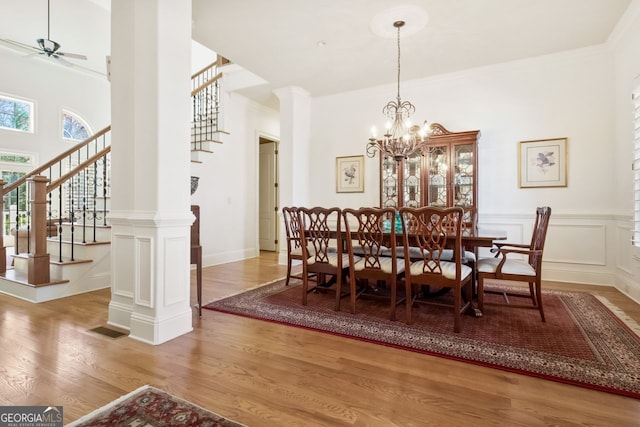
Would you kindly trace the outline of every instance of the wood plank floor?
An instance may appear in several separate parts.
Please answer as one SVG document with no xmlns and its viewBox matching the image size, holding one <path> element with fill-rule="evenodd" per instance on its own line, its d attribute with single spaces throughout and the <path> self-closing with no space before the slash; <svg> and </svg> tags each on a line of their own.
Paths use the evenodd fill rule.
<svg viewBox="0 0 640 427">
<path fill-rule="evenodd" d="M 629 398 L 333 336 L 316 332 L 204 310 L 200 320 L 194 308 L 194 331 L 162 345 L 150 346 L 125 337 L 113 339 L 88 330 L 106 325 L 109 289 L 36 305 L 0 294 L 0 405 L 64 405 L 65 424 L 145 384 L 156 386 L 206 408 L 251 426 L 563 426 L 640 426 L 640 400 Z M 204 269 L 204 301 L 211 301 L 284 276 L 285 267 L 277 264 L 275 254 L 265 252 L 258 258 Z M 547 288 L 590 290 L 603 295 L 640 323 L 640 307 L 613 288 L 546 283 Z M 195 271 L 192 275 L 192 301 L 195 305 Z"/>
</svg>

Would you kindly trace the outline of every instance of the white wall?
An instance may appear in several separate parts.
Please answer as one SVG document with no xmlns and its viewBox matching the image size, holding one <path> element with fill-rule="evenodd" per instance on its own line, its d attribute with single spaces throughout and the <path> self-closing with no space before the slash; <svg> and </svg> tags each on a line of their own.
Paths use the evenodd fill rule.
<svg viewBox="0 0 640 427">
<path fill-rule="evenodd" d="M 67 109 L 81 116 L 95 133 L 110 124 L 110 88 L 106 78 L 71 70 L 64 66 L 58 65 L 51 60 L 42 59 L 38 57 L 28 57 L 0 48 L 0 93 L 35 101 L 35 134 L 10 131 L 0 129 L 0 148 L 38 153 L 39 162 L 43 163 L 58 154 L 72 147 L 75 143 L 62 140 L 62 108 Z"/>
<path fill-rule="evenodd" d="M 633 174 L 631 169 L 632 155 L 632 112 L 630 96 L 634 79 L 640 77 L 640 1 L 634 0 L 623 19 L 610 39 L 614 49 L 615 91 L 615 155 L 617 167 L 614 173 L 613 193 L 616 199 L 616 206 L 620 207 L 619 216 L 616 223 L 616 245 L 614 249 L 616 254 L 617 287 L 640 302 L 640 250 L 634 250 L 630 244 L 633 209 Z"/>
<path fill-rule="evenodd" d="M 427 79 L 401 83 L 401 96 L 417 105 L 413 122 L 439 122 L 452 132 L 480 129 L 479 157 L 481 165 L 478 178 L 480 187 L 479 206 L 480 214 L 520 214 L 533 212 L 536 206 L 547 204 L 559 211 L 611 213 L 613 199 L 610 182 L 603 181 L 602 176 L 610 177 L 614 169 L 612 156 L 602 157 L 602 147 L 613 143 L 613 69 L 608 51 L 601 47 L 515 62 Z M 332 175 L 335 156 L 364 154 L 370 127 L 375 123 L 380 128 L 385 121 L 380 108 L 396 94 L 391 86 L 314 99 L 313 105 L 312 132 L 312 175 Z M 518 189 L 517 156 L 519 140 L 569 137 L 569 187 L 548 189 Z M 342 207 L 379 203 L 379 158 L 366 160 L 365 194 L 336 194 L 334 179 L 316 180 L 310 189 L 316 203 L 326 205 L 337 200 Z"/>
<path fill-rule="evenodd" d="M 214 153 L 204 158 L 202 163 L 192 163 L 191 169 L 192 175 L 200 177 L 198 189 L 192 197 L 192 204 L 200 205 L 201 225 L 201 244 L 203 248 L 203 265 L 207 266 L 254 257 L 259 253 L 258 238 L 258 139 L 260 135 L 279 138 L 279 116 L 277 112 L 259 105 L 240 95 L 223 93 L 225 114 L 224 130 L 230 133 L 222 136 L 223 144 L 214 146 Z"/>
</svg>

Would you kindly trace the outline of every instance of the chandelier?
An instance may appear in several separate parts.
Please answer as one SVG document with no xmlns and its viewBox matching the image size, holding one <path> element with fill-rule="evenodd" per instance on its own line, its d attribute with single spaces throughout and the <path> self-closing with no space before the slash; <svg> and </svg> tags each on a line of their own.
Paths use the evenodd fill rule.
<svg viewBox="0 0 640 427">
<path fill-rule="evenodd" d="M 383 113 L 390 121 L 386 123 L 385 132 L 381 139 L 377 138 L 375 126 L 371 130 L 371 136 L 366 148 L 367 156 L 374 157 L 377 151 L 382 156 L 392 157 L 397 161 L 419 154 L 424 154 L 427 148 L 428 137 L 425 120 L 422 126 L 412 125 L 408 119 L 415 111 L 414 105 L 408 101 L 402 101 L 400 94 L 400 29 L 405 25 L 405 21 L 397 21 L 392 24 L 397 30 L 397 47 L 398 51 L 397 70 L 398 79 L 396 99 L 388 102 L 383 108 Z"/>
</svg>

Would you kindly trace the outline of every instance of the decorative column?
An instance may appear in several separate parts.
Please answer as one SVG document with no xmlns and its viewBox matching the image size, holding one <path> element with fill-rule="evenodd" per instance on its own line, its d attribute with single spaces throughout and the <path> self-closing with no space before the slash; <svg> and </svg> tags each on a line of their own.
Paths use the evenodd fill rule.
<svg viewBox="0 0 640 427">
<path fill-rule="evenodd" d="M 31 232 L 29 238 L 28 273 L 28 284 L 42 284 L 50 282 L 50 257 L 47 251 L 46 233 L 41 232 L 47 228 L 46 195 L 46 190 L 49 180 L 47 177 L 39 175 L 26 179 L 29 187 L 30 203 L 30 214 Z"/>
<path fill-rule="evenodd" d="M 290 86 L 274 90 L 280 101 L 280 129 L 279 164 L 279 187 L 280 207 L 307 205 L 308 201 L 309 176 L 308 175 L 309 167 L 311 100 L 309 93 L 300 87 Z M 287 245 L 280 245 L 279 264 L 287 264 Z M 280 229 L 279 242 L 286 242 L 286 235 L 283 225 Z"/>
<path fill-rule="evenodd" d="M 129 329 L 131 338 L 154 344 L 160 344 L 191 331 L 193 314 L 190 304 L 190 226 L 194 219 L 190 209 L 190 124 L 191 2 L 156 0 L 111 0 L 111 47 L 112 189 L 111 208 L 108 218 L 112 231 L 111 301 L 109 307 L 109 324 Z"/>
</svg>

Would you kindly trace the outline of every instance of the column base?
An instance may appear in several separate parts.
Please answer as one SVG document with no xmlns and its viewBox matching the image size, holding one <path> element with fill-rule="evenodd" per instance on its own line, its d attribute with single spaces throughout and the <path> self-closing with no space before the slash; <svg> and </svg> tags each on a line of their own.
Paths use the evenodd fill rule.
<svg viewBox="0 0 640 427">
<path fill-rule="evenodd" d="M 28 258 L 28 284 L 44 284 L 50 282 L 50 258 L 49 254 L 39 255 L 32 255 L 30 254 Z"/>
</svg>

